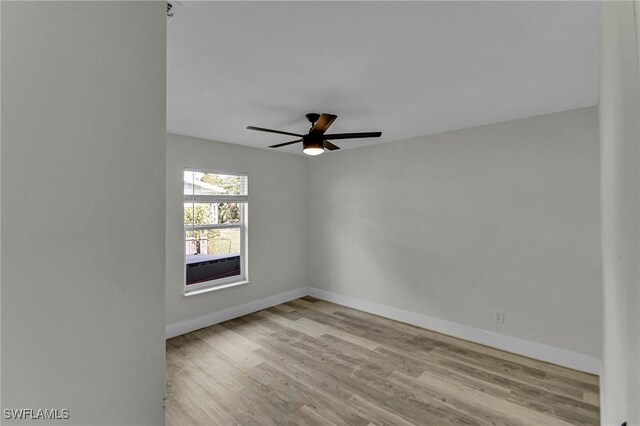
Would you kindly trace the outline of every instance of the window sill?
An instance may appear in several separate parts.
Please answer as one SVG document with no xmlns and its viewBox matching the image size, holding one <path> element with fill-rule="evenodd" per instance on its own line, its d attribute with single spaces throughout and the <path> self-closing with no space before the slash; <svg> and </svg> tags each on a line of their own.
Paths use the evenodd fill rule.
<svg viewBox="0 0 640 426">
<path fill-rule="evenodd" d="M 220 285 L 192 290 L 185 291 L 184 296 L 192 296 L 213 291 L 234 287 L 242 285 L 249 284 L 249 280 L 241 280 L 243 281 L 238 281 Z"/>
</svg>

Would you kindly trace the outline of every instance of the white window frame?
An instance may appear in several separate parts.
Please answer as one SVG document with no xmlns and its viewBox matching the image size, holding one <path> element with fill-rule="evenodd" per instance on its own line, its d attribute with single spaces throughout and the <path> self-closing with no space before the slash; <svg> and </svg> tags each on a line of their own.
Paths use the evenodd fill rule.
<svg viewBox="0 0 640 426">
<path fill-rule="evenodd" d="M 245 172 L 235 172 L 197 168 L 191 167 L 185 167 L 182 172 L 195 172 L 209 174 L 216 174 L 236 176 L 243 176 L 247 178 L 247 195 L 190 195 L 184 194 L 184 182 L 183 185 L 183 211 L 182 209 L 183 221 L 182 245 L 183 247 L 183 275 L 182 279 L 184 296 L 188 296 L 247 283 L 249 282 L 248 269 L 248 247 L 247 240 L 249 192 L 248 185 L 248 174 Z M 230 228 L 240 228 L 240 274 L 232 276 L 190 285 L 186 284 L 186 262 L 187 258 L 186 241 L 186 233 L 191 230 L 222 229 L 227 229 Z M 188 225 L 184 224 L 184 203 L 189 202 L 214 203 L 241 203 L 240 208 L 241 218 L 240 223 L 224 224 L 195 225 Z"/>
</svg>

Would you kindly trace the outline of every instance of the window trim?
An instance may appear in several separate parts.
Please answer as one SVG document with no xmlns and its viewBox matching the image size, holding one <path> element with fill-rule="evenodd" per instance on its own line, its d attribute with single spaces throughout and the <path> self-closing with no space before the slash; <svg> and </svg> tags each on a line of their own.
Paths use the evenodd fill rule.
<svg viewBox="0 0 640 426">
<path fill-rule="evenodd" d="M 221 229 L 238 228 L 242 228 L 242 222 L 234 222 L 236 223 L 218 224 L 194 225 L 184 225 L 185 231 L 207 230 L 208 229 Z"/>
<path fill-rule="evenodd" d="M 249 283 L 248 264 L 248 213 L 249 193 L 248 172 L 235 172 L 213 169 L 190 167 L 184 167 L 182 173 L 182 196 L 182 216 L 183 230 L 182 234 L 183 262 L 182 286 L 184 296 L 189 296 Z M 233 276 L 212 280 L 190 285 L 186 284 L 186 266 L 187 254 L 185 242 L 186 233 L 190 230 L 207 229 L 229 229 L 240 228 L 240 274 Z M 195 172 L 209 174 L 218 174 L 236 176 L 244 176 L 247 180 L 247 195 L 184 195 L 184 172 Z M 240 203 L 241 215 L 241 221 L 237 223 L 224 224 L 190 225 L 184 224 L 184 204 L 188 202 L 216 203 L 229 202 L 235 202 Z"/>
<path fill-rule="evenodd" d="M 185 202 L 204 203 L 223 203 L 221 202 L 230 203 L 243 203 L 247 202 L 248 195 L 185 195 L 184 198 Z M 208 174 L 217 174 L 215 173 L 202 172 Z M 225 174 L 228 176 L 231 174 Z M 241 176 L 240 174 L 235 176 Z"/>
</svg>

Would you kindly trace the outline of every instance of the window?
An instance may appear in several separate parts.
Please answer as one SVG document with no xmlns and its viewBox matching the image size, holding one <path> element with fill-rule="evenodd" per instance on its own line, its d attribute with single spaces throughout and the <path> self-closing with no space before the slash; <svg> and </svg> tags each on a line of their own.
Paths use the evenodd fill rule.
<svg viewBox="0 0 640 426">
<path fill-rule="evenodd" d="M 185 246 L 185 291 L 190 292 L 202 289 L 221 286 L 246 280 L 246 222 L 248 198 L 248 178 L 246 174 L 232 173 L 217 173 L 186 169 L 184 173 L 184 224 Z"/>
</svg>

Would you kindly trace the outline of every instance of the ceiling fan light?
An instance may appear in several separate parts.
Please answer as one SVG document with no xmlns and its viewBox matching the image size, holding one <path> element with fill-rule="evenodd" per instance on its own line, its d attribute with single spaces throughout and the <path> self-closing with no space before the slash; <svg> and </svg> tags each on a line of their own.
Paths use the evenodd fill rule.
<svg viewBox="0 0 640 426">
<path fill-rule="evenodd" d="M 310 147 L 305 147 L 302 152 L 308 155 L 314 156 L 322 154 L 324 152 L 324 148 L 315 146 L 308 146 Z"/>
</svg>

